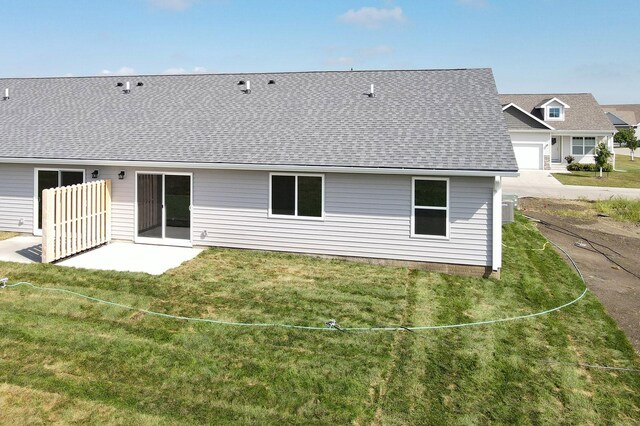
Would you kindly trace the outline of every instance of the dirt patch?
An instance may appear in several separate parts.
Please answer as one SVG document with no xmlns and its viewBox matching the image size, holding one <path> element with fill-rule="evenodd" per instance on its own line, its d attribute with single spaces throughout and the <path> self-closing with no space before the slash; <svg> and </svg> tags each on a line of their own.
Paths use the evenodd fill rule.
<svg viewBox="0 0 640 426">
<path fill-rule="evenodd" d="M 583 274 L 589 288 L 601 301 L 610 315 L 616 320 L 638 352 L 640 352 L 640 226 L 633 223 L 615 221 L 610 218 L 598 216 L 587 201 L 523 198 L 518 201 L 520 211 L 526 215 L 544 221 L 538 225 L 539 230 L 551 241 L 566 250 L 575 261 Z"/>
</svg>

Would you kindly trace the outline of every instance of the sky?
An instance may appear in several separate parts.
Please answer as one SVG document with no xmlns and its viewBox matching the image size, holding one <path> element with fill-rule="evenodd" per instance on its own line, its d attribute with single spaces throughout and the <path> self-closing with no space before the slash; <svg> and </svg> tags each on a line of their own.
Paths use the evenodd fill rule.
<svg viewBox="0 0 640 426">
<path fill-rule="evenodd" d="M 640 103 L 640 1 L 634 0 L 254 0 L 0 0 L 2 12 L 0 30 L 0 77 L 81 76 L 85 75 L 256 72 L 331 70 L 463 68 L 492 67 L 500 93 L 547 93 L 592 92 L 601 103 Z"/>
</svg>

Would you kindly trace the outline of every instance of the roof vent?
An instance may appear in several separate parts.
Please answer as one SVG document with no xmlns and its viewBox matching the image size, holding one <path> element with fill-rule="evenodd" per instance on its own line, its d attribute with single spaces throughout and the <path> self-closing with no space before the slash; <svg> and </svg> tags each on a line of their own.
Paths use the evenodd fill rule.
<svg viewBox="0 0 640 426">
<path fill-rule="evenodd" d="M 3 99 L 5 101 L 10 99 L 9 94 L 9 88 L 5 88 Z"/>
<path fill-rule="evenodd" d="M 267 84 L 272 85 L 276 83 L 276 81 L 272 79 L 270 80 L 269 80 Z"/>
<path fill-rule="evenodd" d="M 127 94 L 131 92 L 131 85 L 129 81 L 128 80 L 125 84 L 125 90 L 124 88 L 123 93 Z"/>
<path fill-rule="evenodd" d="M 139 87 L 141 87 L 145 84 L 142 82 L 137 82 L 136 86 Z"/>
<path fill-rule="evenodd" d="M 123 83 L 122 82 L 118 82 L 116 85 L 116 87 L 122 87 L 123 85 Z"/>
<path fill-rule="evenodd" d="M 245 81 L 244 80 L 240 80 L 237 84 L 238 85 L 244 85 L 245 83 Z"/>
<path fill-rule="evenodd" d="M 371 84 L 370 87 L 370 92 L 368 93 L 368 97 L 372 98 L 375 97 L 374 86 L 374 84 Z"/>
<path fill-rule="evenodd" d="M 242 91 L 246 94 L 250 94 L 251 92 L 251 87 L 250 82 L 248 79 L 246 82 L 246 89 Z"/>
</svg>

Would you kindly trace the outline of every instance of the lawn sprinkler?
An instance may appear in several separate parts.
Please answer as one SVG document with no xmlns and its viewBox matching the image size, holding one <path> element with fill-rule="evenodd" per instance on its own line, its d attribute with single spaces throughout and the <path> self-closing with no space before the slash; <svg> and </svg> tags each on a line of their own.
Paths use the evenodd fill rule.
<svg viewBox="0 0 640 426">
<path fill-rule="evenodd" d="M 0 279 L 0 289 L 4 288 L 6 287 L 8 282 L 8 278 L 5 277 Z"/>
</svg>

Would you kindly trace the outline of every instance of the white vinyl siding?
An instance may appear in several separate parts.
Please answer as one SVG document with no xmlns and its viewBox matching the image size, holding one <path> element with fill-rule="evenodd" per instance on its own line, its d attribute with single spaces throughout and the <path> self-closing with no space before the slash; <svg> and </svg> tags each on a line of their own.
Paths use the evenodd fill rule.
<svg viewBox="0 0 640 426">
<path fill-rule="evenodd" d="M 165 172 L 193 172 L 192 240 L 194 245 L 213 246 L 361 257 L 488 266 L 492 261 L 492 211 L 493 178 L 449 177 L 449 239 L 411 238 L 412 176 L 328 173 L 324 175 L 324 220 L 301 220 L 294 218 L 279 218 L 275 220 L 269 217 L 269 172 L 254 171 L 170 169 Z M 34 166 L 0 166 L 0 229 L 32 232 Z M 133 241 L 135 229 L 135 172 L 149 169 L 125 167 L 86 167 L 87 181 L 91 181 L 90 172 L 99 168 L 99 179 L 112 179 L 112 234 L 114 239 Z M 117 174 L 123 169 L 126 177 L 119 181 Z M 19 218 L 24 218 L 24 225 L 17 226 Z"/>
<path fill-rule="evenodd" d="M 0 230 L 27 233 L 32 233 L 33 229 L 34 178 L 34 167 L 30 165 L 14 165 L 0 164 Z"/>
<path fill-rule="evenodd" d="M 301 221 L 293 218 L 274 221 L 268 218 L 269 174 L 265 172 L 243 171 L 195 171 L 194 178 L 193 244 L 322 254 L 478 265 L 491 265 L 491 205 L 493 185 L 493 178 L 450 178 L 450 223 L 449 240 L 411 238 L 411 176 L 394 176 L 332 173 L 325 175 L 325 221 Z"/>
</svg>

